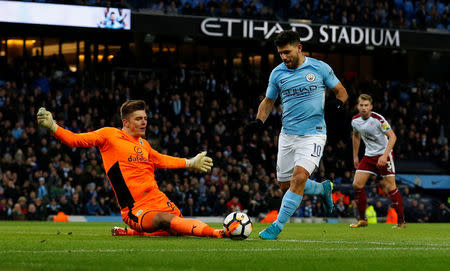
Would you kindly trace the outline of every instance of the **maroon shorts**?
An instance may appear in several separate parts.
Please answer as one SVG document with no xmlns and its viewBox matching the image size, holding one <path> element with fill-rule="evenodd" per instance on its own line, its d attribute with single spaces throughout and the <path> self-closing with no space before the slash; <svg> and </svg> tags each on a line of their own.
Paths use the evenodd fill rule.
<svg viewBox="0 0 450 271">
<path fill-rule="evenodd" d="M 357 169 L 357 171 L 366 172 L 370 173 L 374 175 L 381 175 L 382 177 L 395 175 L 395 169 L 393 156 L 391 152 L 388 156 L 387 160 L 387 164 L 383 167 L 377 167 L 377 163 L 379 158 L 381 155 L 375 156 L 364 156 L 360 162 L 359 163 Z"/>
</svg>

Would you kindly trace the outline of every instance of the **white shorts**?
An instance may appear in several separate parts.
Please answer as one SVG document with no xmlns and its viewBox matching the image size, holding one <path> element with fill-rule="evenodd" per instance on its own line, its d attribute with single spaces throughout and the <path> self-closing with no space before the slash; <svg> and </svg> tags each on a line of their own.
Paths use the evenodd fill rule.
<svg viewBox="0 0 450 271">
<path fill-rule="evenodd" d="M 307 170 L 310 176 L 319 165 L 323 152 L 326 141 L 326 134 L 312 135 L 306 135 L 304 136 L 280 133 L 279 137 L 279 141 L 277 161 L 277 179 L 281 182 L 286 182 L 290 181 L 295 166 L 300 166 Z"/>
</svg>

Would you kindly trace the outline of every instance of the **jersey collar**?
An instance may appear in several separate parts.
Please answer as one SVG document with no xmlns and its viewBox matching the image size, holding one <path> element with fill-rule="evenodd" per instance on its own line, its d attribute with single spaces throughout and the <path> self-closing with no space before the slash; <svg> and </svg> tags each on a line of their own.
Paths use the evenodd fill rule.
<svg viewBox="0 0 450 271">
<path fill-rule="evenodd" d="M 126 131 L 122 129 L 121 132 L 131 141 L 137 142 L 136 141 L 140 142 L 142 141 L 142 137 L 140 137 L 136 138 L 127 133 Z"/>
<path fill-rule="evenodd" d="M 305 56 L 304 55 L 305 60 L 304 61 L 300 66 L 295 69 L 291 69 L 287 68 L 286 64 L 284 63 L 283 63 L 285 66 L 285 68 L 291 71 L 294 71 L 299 70 L 307 66 L 309 61 L 309 57 Z"/>
</svg>

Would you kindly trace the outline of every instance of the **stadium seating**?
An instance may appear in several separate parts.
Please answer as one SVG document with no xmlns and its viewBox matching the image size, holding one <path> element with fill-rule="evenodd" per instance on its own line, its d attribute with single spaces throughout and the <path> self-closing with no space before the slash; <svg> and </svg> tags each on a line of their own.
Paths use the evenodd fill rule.
<svg viewBox="0 0 450 271">
<path fill-rule="evenodd" d="M 403 28 L 409 28 L 413 27 L 412 20 L 418 21 L 418 17 L 417 13 L 420 9 L 421 1 L 405 0 L 395 0 L 392 2 L 387 2 L 379 7 L 376 5 L 367 6 L 368 10 L 365 10 L 365 1 L 360 0 L 356 2 L 351 2 L 351 6 L 345 8 L 342 0 L 338 6 L 335 0 L 328 0 L 326 9 L 333 11 L 338 21 L 332 23 L 337 24 L 348 24 L 340 20 L 342 11 L 346 9 L 348 17 L 358 9 L 354 4 L 355 3 L 361 8 L 361 12 L 356 13 L 356 21 L 360 24 L 380 27 Z M 251 17 L 256 19 L 260 18 L 267 19 L 259 12 L 264 8 L 265 10 L 275 8 L 276 20 L 298 19 L 300 15 L 285 9 L 285 7 L 279 7 L 276 3 L 271 1 L 249 0 L 243 1 L 243 6 L 241 14 L 232 14 L 232 8 L 235 1 L 230 0 L 226 0 L 223 6 L 229 8 L 223 16 Z M 135 9 L 151 9 L 161 11 L 157 14 L 167 13 L 172 1 L 158 1 L 150 0 L 142 1 L 132 0 L 122 1 L 118 0 L 114 1 L 102 1 L 90 0 L 88 1 L 74 1 L 75 4 L 97 5 L 104 6 L 108 4 L 112 6 L 123 7 L 131 7 Z M 180 0 L 175 2 L 178 10 L 178 14 L 183 15 L 219 16 L 217 10 L 213 13 L 209 12 L 210 0 Z M 293 8 L 295 4 L 298 4 L 302 15 L 302 19 L 310 19 L 314 22 L 321 23 L 327 22 L 329 13 L 323 14 L 318 17 L 316 16 L 321 9 L 322 0 L 291 0 L 288 8 Z M 446 2 L 439 0 L 429 0 L 424 4 L 427 18 L 435 7 L 438 13 L 438 20 L 444 17 L 444 13 L 449 18 L 449 9 Z M 427 28 L 447 29 L 449 24 L 448 20 L 435 25 L 419 25 L 419 29 L 423 30 Z M 386 14 L 387 16 L 374 25 L 376 10 Z M 402 10 L 405 15 L 405 23 L 399 23 L 398 15 L 391 13 L 394 9 L 397 14 Z M 245 8 L 250 5 L 254 5 L 255 9 L 251 9 L 251 14 L 244 14 Z M 365 12 L 370 18 L 370 22 L 365 22 L 361 21 L 362 17 Z M 204 3 L 203 10 L 197 10 L 199 1 Z M 50 1 L 40 0 L 40 2 L 63 3 L 66 1 Z M 311 4 L 312 10 L 305 9 L 307 3 Z M 217 1 L 217 5 L 222 5 L 222 1 Z M 190 7 L 185 9 L 187 3 Z"/>
<path fill-rule="evenodd" d="M 214 90 L 206 83 L 209 73 L 185 67 L 183 72 L 186 76 L 183 83 L 179 79 L 162 76 L 164 69 L 159 72 L 141 72 L 142 82 L 137 85 L 130 78 L 138 78 L 133 72 L 116 74 L 117 94 L 122 101 L 127 97 L 145 98 L 150 107 L 150 117 L 148 137 L 154 148 L 172 155 L 188 157 L 207 142 L 217 167 L 212 174 L 206 176 L 187 174 L 183 172 L 157 171 L 156 176 L 162 189 L 182 210 L 187 208 L 187 198 L 192 198 L 194 203 L 193 215 L 221 215 L 227 211 L 226 203 L 235 195 L 254 217 L 279 205 L 282 196 L 276 191 L 274 160 L 264 160 L 252 155 L 248 156 L 243 143 L 237 141 L 243 124 L 248 120 L 248 109 L 258 107 L 254 98 L 263 87 L 259 84 L 265 80 L 250 80 L 250 75 L 234 79 L 220 77 L 223 71 L 212 75 L 216 82 Z M 119 211 L 110 187 L 104 176 L 99 155 L 96 150 L 70 150 L 54 141 L 40 129 L 35 130 L 35 111 L 39 105 L 35 101 L 44 99 L 64 126 L 74 131 L 80 132 L 100 128 L 101 119 L 109 120 L 113 115 L 112 125 L 120 126 L 116 114 L 119 103 L 102 87 L 90 87 L 81 92 L 70 92 L 71 88 L 78 88 L 81 80 L 90 86 L 86 78 L 75 77 L 63 66 L 57 68 L 63 71 L 58 77 L 47 76 L 40 79 L 37 74 L 30 78 L 28 86 L 20 90 L 27 95 L 20 99 L 12 98 L 22 86 L 21 76 L 28 74 L 26 67 L 37 67 L 52 74 L 52 67 L 30 59 L 22 59 L 17 61 L 14 67 L 8 67 L 8 73 L 0 72 L 0 120 L 2 132 L 0 147 L 2 182 L 0 186 L 1 217 L 11 219 L 7 214 L 8 206 L 14 206 L 20 196 L 25 196 L 28 204 L 40 205 L 39 210 L 43 215 L 53 213 L 58 209 L 67 209 L 69 214 L 87 214 L 86 205 L 92 196 L 96 197 L 101 210 L 99 214 L 113 214 Z M 428 110 L 446 109 L 440 105 L 448 103 L 445 99 L 437 101 L 432 97 L 444 97 L 449 85 L 421 81 L 407 82 L 378 82 L 373 91 L 387 91 L 389 100 L 397 102 L 386 107 L 381 103 L 375 103 L 374 111 L 386 115 L 400 138 L 396 146 L 396 156 L 400 159 L 420 159 L 442 163 L 444 140 L 423 147 L 419 135 L 428 130 L 429 139 L 443 137 L 438 124 L 427 120 Z M 352 196 L 351 178 L 345 177 L 344 172 L 352 167 L 352 159 L 350 137 L 342 141 L 331 141 L 324 153 L 324 166 L 314 179 L 340 178 L 341 184 L 336 186 L 342 193 Z M 61 95 L 60 104 L 49 96 L 43 96 L 40 90 L 31 88 L 38 83 L 50 86 L 49 93 L 58 94 L 54 87 L 61 81 L 73 81 Z M 181 113 L 185 122 L 180 122 L 171 110 L 171 101 L 180 89 L 193 90 L 182 96 L 183 104 L 187 102 L 188 107 L 183 107 Z M 15 116 L 9 114 L 11 107 L 22 108 L 16 103 L 23 98 L 28 107 L 34 110 L 22 112 Z M 268 120 L 267 132 L 279 130 L 280 115 L 276 114 Z M 266 157 L 276 157 L 276 148 L 268 148 L 260 141 L 257 149 L 264 150 Z M 214 104 L 216 108 L 226 108 L 207 113 L 198 101 Z M 97 108 L 95 120 L 85 106 L 79 102 L 83 100 Z M 351 93 L 357 93 L 358 85 L 343 81 Z M 56 159 L 51 157 L 54 153 L 68 153 L 66 164 L 61 157 Z M 432 201 L 422 196 L 426 211 L 430 213 Z M 156 104 L 155 85 L 169 91 L 161 92 Z M 9 188 L 8 180 L 16 180 L 18 192 Z M 249 158 L 255 166 L 250 172 L 242 175 L 246 170 Z M 418 102 L 422 110 L 416 110 L 405 105 Z M 219 117 L 223 122 L 225 128 L 213 127 Z M 411 125 L 415 114 L 421 122 L 420 126 Z M 70 204 L 59 202 L 63 194 L 69 199 Z M 389 205 L 389 198 L 377 196 L 385 205 Z M 39 186 L 41 176 L 46 193 L 41 193 Z M 79 113 L 63 108 L 70 102 L 70 109 L 79 108 Z M 404 129 L 415 129 L 413 134 L 407 132 L 403 136 Z M 402 115 L 405 111 L 408 118 L 389 118 Z M 129 94 L 125 92 L 124 83 L 132 90 Z M 48 174 L 53 166 L 58 175 Z M 5 76 L 15 70 L 19 76 Z M 417 92 L 417 88 L 427 89 L 427 93 Z M 347 106 L 348 118 L 354 112 Z M 26 167 L 23 171 L 18 171 L 21 163 Z M 412 155 L 409 150 L 412 145 L 416 150 Z M 201 117 L 195 118 L 192 114 L 197 111 Z M 52 198 L 56 199 L 55 206 L 50 205 Z M 342 214 L 349 215 L 353 214 L 350 209 Z M 405 205 L 410 206 L 410 199 L 406 198 Z M 42 204 L 36 202 L 36 197 L 40 197 Z M 168 82 L 179 82 L 177 87 Z M 23 175 L 28 170 L 35 174 Z M 370 180 L 368 188 L 375 184 Z M 442 111 L 441 116 L 449 115 Z M 6 71 L 4 65 L 0 70 Z M 425 164 L 419 160 L 418 165 Z M 313 207 L 317 201 L 313 199 Z M 433 107 L 428 106 L 434 101 Z"/>
</svg>

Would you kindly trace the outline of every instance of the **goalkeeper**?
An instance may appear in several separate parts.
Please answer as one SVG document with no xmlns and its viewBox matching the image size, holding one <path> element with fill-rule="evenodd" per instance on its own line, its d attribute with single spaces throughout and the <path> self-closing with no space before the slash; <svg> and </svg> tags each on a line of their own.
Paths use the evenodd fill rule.
<svg viewBox="0 0 450 271">
<path fill-rule="evenodd" d="M 154 176 L 154 168 L 165 168 L 169 169 L 182 168 L 203 172 L 208 172 L 213 164 L 212 159 L 206 156 L 205 151 L 190 159 L 178 158 L 161 154 L 154 150 L 144 138 L 147 126 L 147 115 L 145 111 L 146 105 L 143 100 L 131 100 L 122 104 L 120 110 L 123 126 L 121 130 L 109 126 L 92 132 L 76 134 L 57 125 L 53 119 L 51 113 L 44 108 L 40 108 L 37 115 L 39 125 L 48 129 L 58 140 L 71 147 L 88 147 L 97 146 L 101 153 L 104 167 L 121 209 L 122 220 L 132 229 L 112 228 L 112 235 L 190 235 L 222 238 L 228 234 L 222 230 L 215 229 L 196 219 L 187 219 L 183 217 L 179 209 L 164 193 L 160 191 Z"/>
</svg>

